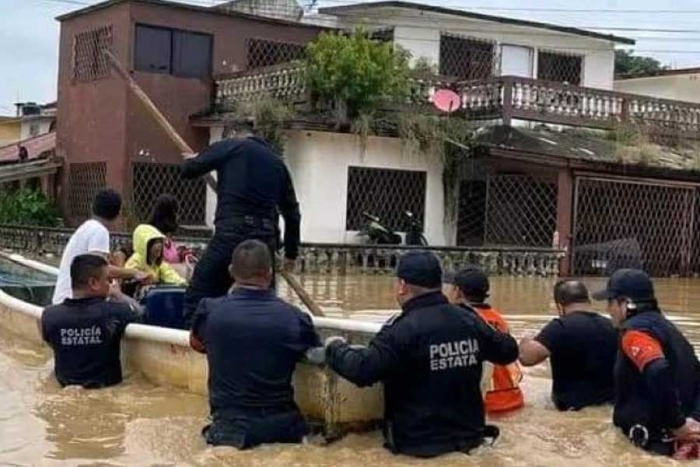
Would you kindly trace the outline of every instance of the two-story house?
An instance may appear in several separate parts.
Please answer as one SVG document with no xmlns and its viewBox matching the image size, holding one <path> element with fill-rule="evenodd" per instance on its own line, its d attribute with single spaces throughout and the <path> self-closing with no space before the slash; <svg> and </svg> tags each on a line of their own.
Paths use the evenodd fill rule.
<svg viewBox="0 0 700 467">
<path fill-rule="evenodd" d="M 61 16 L 57 116 L 57 152 L 66 159 L 64 208 L 72 221 L 76 222 L 90 215 L 91 200 L 98 189 L 109 186 L 122 191 L 129 201 L 127 215 L 133 220 L 142 220 L 148 217 L 153 199 L 163 192 L 173 192 L 181 201 L 181 215 L 183 224 L 203 224 L 205 219 L 205 184 L 201 181 L 183 183 L 179 178 L 180 150 L 162 131 L 129 90 L 124 80 L 113 71 L 103 51 L 111 51 L 195 151 L 205 146 L 209 138 L 207 130 L 190 125 L 190 117 L 210 110 L 215 89 L 215 76 L 295 58 L 303 51 L 303 44 L 316 36 L 321 28 L 280 19 L 258 17 L 225 8 L 212 8 L 158 0 L 109 0 Z"/>
</svg>

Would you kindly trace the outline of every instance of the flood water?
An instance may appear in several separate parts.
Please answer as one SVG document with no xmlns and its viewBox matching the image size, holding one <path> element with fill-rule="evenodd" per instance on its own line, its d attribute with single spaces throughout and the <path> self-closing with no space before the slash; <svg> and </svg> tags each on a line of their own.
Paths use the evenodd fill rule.
<svg viewBox="0 0 700 467">
<path fill-rule="evenodd" d="M 299 466 L 388 466 L 411 465 L 448 467 L 457 466 L 510 466 L 527 465 L 546 466 L 633 465 L 637 466 L 674 465 L 670 460 L 647 455 L 631 447 L 611 425 L 610 408 L 587 409 L 578 413 L 558 413 L 549 400 L 550 381 L 548 363 L 526 370 L 523 384 L 527 406 L 521 411 L 492 420 L 501 428 L 502 435 L 495 448 L 484 448 L 474 455 L 453 454 L 427 461 L 395 456 L 382 449 L 381 435 L 377 432 L 349 436 L 326 447 L 318 438 L 303 446 L 265 446 L 249 452 L 241 452 L 228 448 L 207 448 L 199 434 L 208 412 L 206 399 L 174 388 L 155 386 L 137 375 L 128 375 L 123 386 L 91 392 L 75 388 L 61 389 L 51 376 L 51 354 L 45 349 L 29 345 L 0 331 L 0 465 L 229 465 L 294 467 Z M 324 277 L 302 277 L 303 284 L 329 315 L 376 321 L 383 320 L 395 312 L 391 278 L 378 276 Z M 493 278 L 492 283 L 492 303 L 504 312 L 517 338 L 533 334 L 555 315 L 550 293 L 554 280 L 537 278 Z M 660 302 L 697 348 L 700 343 L 700 280 L 669 279 L 656 281 Z M 603 285 L 601 280 L 589 280 L 592 290 Z M 282 286 L 279 291 L 283 297 L 292 298 L 291 293 Z"/>
</svg>

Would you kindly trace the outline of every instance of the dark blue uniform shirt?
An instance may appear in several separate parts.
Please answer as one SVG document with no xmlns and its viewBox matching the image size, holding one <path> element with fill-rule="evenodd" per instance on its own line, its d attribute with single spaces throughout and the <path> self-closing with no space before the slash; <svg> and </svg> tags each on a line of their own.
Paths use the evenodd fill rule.
<svg viewBox="0 0 700 467">
<path fill-rule="evenodd" d="M 48 307 L 44 310 L 41 320 L 42 337 L 54 351 L 56 377 L 61 385 L 80 385 L 86 388 L 96 388 L 114 385 L 122 381 L 120 357 L 120 342 L 127 324 L 139 320 L 139 314 L 124 303 L 109 301 L 99 297 L 80 299 L 67 299 L 61 304 Z"/>
<path fill-rule="evenodd" d="M 295 409 L 293 388 L 291 382 L 294 369 L 307 350 L 320 344 L 310 317 L 295 307 L 276 297 L 274 291 L 238 288 L 232 294 L 216 299 L 205 299 L 201 301 L 194 318 L 193 333 L 205 346 L 209 368 L 209 394 L 212 418 L 235 416 L 242 413 Z"/>
</svg>

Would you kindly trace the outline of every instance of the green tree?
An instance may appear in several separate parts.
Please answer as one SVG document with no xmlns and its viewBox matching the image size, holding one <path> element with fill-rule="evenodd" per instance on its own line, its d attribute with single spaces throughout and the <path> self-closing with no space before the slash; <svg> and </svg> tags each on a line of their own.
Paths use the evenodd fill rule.
<svg viewBox="0 0 700 467">
<path fill-rule="evenodd" d="M 359 116 L 373 114 L 381 101 L 404 98 L 408 92 L 409 54 L 401 49 L 394 48 L 393 44 L 371 40 L 366 31 L 359 30 L 350 35 L 324 32 L 308 46 L 307 61 L 307 82 L 317 102 L 321 105 L 335 107 L 339 121 L 354 119 Z"/>
<path fill-rule="evenodd" d="M 668 68 L 662 65 L 659 61 L 653 58 L 649 57 L 636 56 L 631 52 L 624 50 L 615 50 L 615 78 L 631 78 L 651 74 Z"/>
<path fill-rule="evenodd" d="M 0 224 L 31 225 L 51 227 L 57 226 L 59 222 L 58 210 L 46 196 L 40 191 L 27 188 L 23 188 L 15 191 L 0 192 Z"/>
</svg>

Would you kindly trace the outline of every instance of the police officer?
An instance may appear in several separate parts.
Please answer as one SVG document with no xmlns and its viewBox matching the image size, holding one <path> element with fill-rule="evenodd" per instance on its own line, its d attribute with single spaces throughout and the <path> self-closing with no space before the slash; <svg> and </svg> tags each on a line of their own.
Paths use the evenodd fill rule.
<svg viewBox="0 0 700 467">
<path fill-rule="evenodd" d="M 60 304 L 47 307 L 42 313 L 40 327 L 43 340 L 51 347 L 54 353 L 56 379 L 62 386 L 77 385 L 90 389 L 108 387 L 122 382 L 122 372 L 120 360 L 120 342 L 128 324 L 140 320 L 142 313 L 141 308 L 131 300 L 122 298 L 119 292 L 114 291 L 110 294 L 109 265 L 105 258 L 96 254 L 76 255 L 70 266 L 70 280 L 72 284 L 72 298 L 67 298 Z M 123 300 L 108 301 L 108 295 L 115 295 Z"/>
<path fill-rule="evenodd" d="M 497 437 L 497 428 L 485 426 L 484 407 L 480 387 L 483 360 L 504 364 L 512 363 L 518 356 L 517 344 L 513 338 L 497 331 L 476 316 L 450 304 L 441 292 L 442 272 L 439 260 L 430 252 L 416 251 L 405 254 L 398 263 L 395 295 L 402 309 L 401 313 L 382 328 L 366 348 L 351 347 L 339 337 L 330 337 L 326 343 L 326 362 L 338 374 L 361 387 L 383 381 L 385 389 L 385 446 L 393 452 L 419 457 L 432 457 L 454 451 L 468 452 L 483 443 L 484 439 Z"/>
<path fill-rule="evenodd" d="M 681 457 L 697 457 L 698 442 L 700 435 L 700 364 L 691 345 L 683 335 L 660 311 L 649 276 L 641 270 L 620 269 L 610 277 L 606 289 L 593 295 L 597 300 L 607 300 L 609 313 L 620 332 L 618 359 L 615 368 L 615 393 L 614 422 L 637 446 L 656 453 Z"/>
<path fill-rule="evenodd" d="M 218 297 L 226 294 L 232 282 L 227 270 L 232 252 L 238 244 L 247 239 L 257 239 L 268 245 L 271 251 L 276 251 L 278 211 L 285 221 L 284 237 L 285 269 L 291 269 L 298 254 L 300 221 L 299 207 L 290 175 L 282 159 L 276 155 L 265 141 L 255 136 L 249 128 L 242 128 L 237 134 L 239 138 L 223 140 L 212 145 L 194 157 L 188 159 L 182 167 L 182 177 L 188 179 L 199 177 L 215 170 L 217 174 L 218 188 L 214 235 L 196 266 L 185 296 L 184 313 L 185 321 L 189 324 L 199 301 L 205 297 Z"/>
<path fill-rule="evenodd" d="M 618 335 L 611 321 L 592 309 L 588 291 L 582 282 L 574 280 L 563 280 L 556 283 L 552 293 L 559 317 L 552 320 L 533 338 L 525 337 L 520 344 L 520 362 L 525 366 L 534 366 L 549 358 L 552 372 L 552 400 L 559 411 L 575 411 L 589 406 L 612 403 L 614 395 L 613 368 L 617 354 Z"/>
<path fill-rule="evenodd" d="M 467 312 L 475 314 L 491 326 L 503 333 L 509 333 L 509 326 L 500 311 L 491 306 L 488 302 L 490 284 L 487 276 L 477 265 L 469 265 L 454 273 L 446 273 L 443 278 L 443 283 L 449 285 L 442 290 L 450 302 L 459 306 Z M 487 413 L 491 414 L 508 412 L 524 407 L 524 397 L 519 385 L 522 378 L 522 373 L 517 362 L 507 365 L 501 365 L 494 367 L 485 387 L 484 401 Z"/>
<path fill-rule="evenodd" d="M 321 345 L 310 317 L 295 307 L 277 298 L 270 285 L 272 278 L 272 259 L 266 244 L 255 240 L 247 240 L 240 244 L 233 253 L 230 269 L 235 282 L 232 293 L 224 297 L 201 300 L 195 315 L 189 343 L 195 350 L 206 353 L 209 369 L 208 386 L 212 422 L 203 432 L 207 443 L 214 445 L 227 445 L 245 449 L 264 443 L 299 443 L 308 432 L 306 423 L 294 401 L 291 380 L 295 366 L 308 350 Z"/>
</svg>

